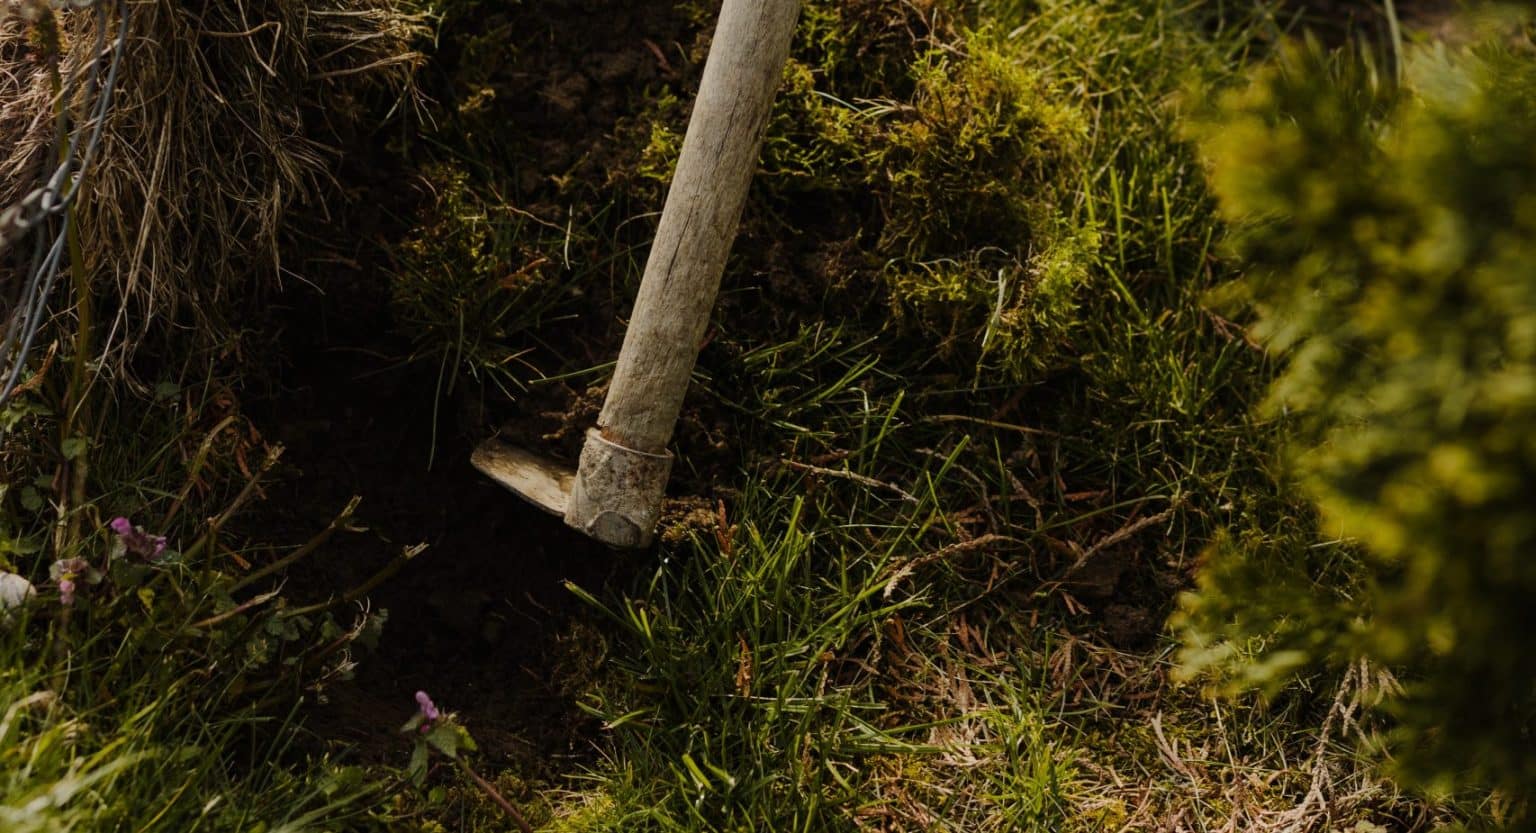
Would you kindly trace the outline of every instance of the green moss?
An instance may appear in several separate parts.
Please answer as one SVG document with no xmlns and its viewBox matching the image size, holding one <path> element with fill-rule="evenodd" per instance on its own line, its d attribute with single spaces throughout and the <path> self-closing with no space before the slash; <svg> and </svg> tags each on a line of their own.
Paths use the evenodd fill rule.
<svg viewBox="0 0 1536 833">
<path fill-rule="evenodd" d="M 936 341 L 941 353 L 980 357 L 1014 379 L 1031 379 L 1051 367 L 1076 322 L 1078 292 L 1090 280 L 1098 246 L 1098 233 L 1084 227 L 1069 237 L 1065 232 L 1025 262 L 999 257 L 987 252 L 971 253 L 966 261 L 946 260 L 890 265 L 887 270 L 894 320 L 914 326 Z"/>
<path fill-rule="evenodd" d="M 941 49 L 922 54 L 910 69 L 917 88 L 910 102 L 898 111 L 868 148 L 870 185 L 886 190 L 886 221 L 881 240 L 889 251 L 931 256 L 998 242 L 1016 251 L 1027 251 L 1038 238 L 1046 248 L 1055 223 L 1070 210 L 1070 198 L 1080 182 L 1088 119 L 1024 59 L 983 34 L 970 34 L 960 55 Z"/>
<path fill-rule="evenodd" d="M 970 32 L 939 48 L 910 43 L 904 63 L 904 83 L 872 91 L 865 82 L 845 90 L 837 82 L 857 55 L 815 25 L 801 59 L 791 64 L 765 147 L 761 183 L 787 212 L 805 200 L 837 206 L 859 245 L 882 264 L 887 297 L 897 326 L 963 367 L 994 367 L 1013 379 L 1027 379 L 1051 363 L 1073 325 L 1077 294 L 1091 277 L 1099 240 L 1092 226 L 1074 216 L 1087 156 L 1087 115 L 1004 39 L 989 32 Z M 812 7 L 812 24 L 844 19 L 837 12 Z"/>
</svg>

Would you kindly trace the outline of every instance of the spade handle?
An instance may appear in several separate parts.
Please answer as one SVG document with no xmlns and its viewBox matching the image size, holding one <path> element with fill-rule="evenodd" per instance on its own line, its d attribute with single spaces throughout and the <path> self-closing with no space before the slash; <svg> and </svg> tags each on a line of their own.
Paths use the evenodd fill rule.
<svg viewBox="0 0 1536 833">
<path fill-rule="evenodd" d="M 704 70 L 699 91 L 614 374 L 598 423 L 605 437 L 644 452 L 661 452 L 670 441 L 735 235 L 787 55 L 800 0 L 725 0 Z"/>
<path fill-rule="evenodd" d="M 670 464 L 669 444 L 703 339 L 749 188 L 799 12 L 800 0 L 724 0 L 681 152 L 596 431 L 589 433 L 565 520 L 573 526 L 620 546 L 643 546 L 652 536 Z"/>
</svg>

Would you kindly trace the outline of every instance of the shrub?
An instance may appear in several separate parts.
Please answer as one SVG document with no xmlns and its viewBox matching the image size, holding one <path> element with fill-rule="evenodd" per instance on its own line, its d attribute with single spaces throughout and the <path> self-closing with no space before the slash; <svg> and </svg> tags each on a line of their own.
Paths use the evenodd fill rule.
<svg viewBox="0 0 1536 833">
<path fill-rule="evenodd" d="M 1239 648 L 1283 623 L 1258 663 L 1237 663 L 1259 682 L 1275 682 L 1300 663 L 1364 658 L 1405 668 L 1405 692 L 1391 703 L 1403 771 L 1422 785 L 1501 785 L 1517 798 L 1536 791 L 1536 662 L 1523 640 L 1536 624 L 1530 601 L 1536 591 L 1536 513 L 1536 280 L 1536 65 L 1499 41 L 1472 48 L 1414 54 L 1400 84 L 1356 52 L 1330 56 L 1315 46 L 1293 48 L 1245 88 L 1228 94 L 1198 132 L 1212 163 L 1212 182 L 1251 268 L 1232 293 L 1254 305 L 1257 334 L 1286 362 L 1265 406 L 1270 415 L 1289 414 L 1295 428 L 1289 461 L 1295 480 L 1318 507 L 1320 530 L 1347 542 L 1344 562 L 1336 545 L 1279 553 L 1261 538 L 1239 534 L 1213 550 L 1200 591 L 1188 600 L 1186 626 L 1193 640 L 1185 656 L 1197 667 L 1227 663 L 1245 653 Z M 1331 571 L 1319 556 L 1348 568 Z"/>
</svg>

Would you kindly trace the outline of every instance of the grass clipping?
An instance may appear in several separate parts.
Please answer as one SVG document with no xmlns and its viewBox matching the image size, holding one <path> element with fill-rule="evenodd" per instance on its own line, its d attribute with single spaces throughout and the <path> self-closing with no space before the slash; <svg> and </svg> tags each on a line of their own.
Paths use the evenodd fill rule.
<svg viewBox="0 0 1536 833">
<path fill-rule="evenodd" d="M 323 209 L 342 146 L 390 107 L 411 106 L 420 54 L 413 48 L 427 35 L 427 15 L 399 0 L 191 0 L 137 0 L 119 4 L 115 12 L 131 15 L 121 78 L 78 217 L 88 270 L 102 290 L 114 282 L 123 301 L 107 347 L 126 354 L 158 318 L 192 326 L 214 344 L 231 331 L 224 317 L 248 289 L 273 284 L 283 273 L 284 220 L 297 205 Z M 45 11 L 41 23 L 29 23 L 20 15 L 0 15 L 0 205 L 7 205 L 34 186 L 52 137 L 55 102 L 53 66 L 66 75 L 89 60 L 95 45 L 93 11 Z"/>
</svg>

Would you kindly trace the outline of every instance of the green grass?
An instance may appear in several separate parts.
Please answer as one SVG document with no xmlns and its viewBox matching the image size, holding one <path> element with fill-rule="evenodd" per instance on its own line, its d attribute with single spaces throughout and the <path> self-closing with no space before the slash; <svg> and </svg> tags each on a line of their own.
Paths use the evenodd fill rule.
<svg viewBox="0 0 1536 833">
<path fill-rule="evenodd" d="M 733 275 L 778 268 L 763 240 L 830 236 L 796 224 L 796 205 L 828 204 L 860 230 L 846 243 L 860 252 L 811 277 L 809 304 L 727 277 L 725 299 L 695 384 L 704 425 L 724 425 L 737 478 L 696 471 L 695 483 L 721 482 L 725 518 L 670 532 L 657 565 L 620 597 L 575 590 L 606 618 L 604 667 L 587 700 L 606 727 L 600 765 L 555 790 L 533 810 L 560 830 L 938 830 L 1305 829 L 1330 814 L 1337 830 L 1432 814 L 1373 773 L 1373 730 L 1360 711 L 1385 684 L 1372 670 L 1307 681 L 1276 700 L 1221 701 L 1197 686 L 1171 684 L 1173 643 L 1156 626 L 1207 544 L 1226 528 L 1252 529 L 1303 551 L 1319 541 L 1305 506 L 1282 486 L 1271 457 L 1284 423 L 1252 414 L 1272 371 L 1242 327 L 1207 309 L 1206 294 L 1234 274 L 1198 160 L 1181 135 L 1179 99 L 1195 85 L 1227 85 L 1272 33 L 1269 22 L 1206 3 L 1048 2 L 960 9 L 916 44 L 881 52 L 869 77 L 849 72 L 838 26 L 875 32 L 878 11 L 813 4 L 780 119 L 775 122 Z M 1027 243 L 1051 240 L 1059 227 L 1081 229 L 1059 258 L 1072 276 L 1053 297 L 1028 285 L 1048 268 Z M 662 180 L 680 123 L 669 98 L 654 113 L 665 125 L 637 136 Z M 1017 361 L 998 361 L 999 309 L 1036 320 Z M 1128 648 L 1113 647 L 1115 618 L 1141 614 L 1152 623 Z M 1095 573 L 1106 561 L 1126 564 L 1108 594 L 1094 591 Z M 1040 138 L 1078 120 L 1089 128 L 1057 149 Z M 1023 294 L 1008 295 L 999 277 L 1022 263 Z M 1056 109 L 1040 133 L 1041 99 Z"/>
<path fill-rule="evenodd" d="M 1230 532 L 1281 552 L 1343 559 L 1280 476 L 1274 452 L 1287 424 L 1253 412 L 1274 371 L 1242 326 L 1210 310 L 1209 293 L 1237 274 L 1196 153 L 1182 137 L 1183 95 L 1234 83 L 1276 36 L 1270 16 L 1204 0 L 988 0 L 902 4 L 810 2 L 681 433 L 675 486 L 698 500 L 628 585 L 569 588 L 593 613 L 572 639 L 597 666 L 581 671 L 582 708 L 601 722 L 593 762 L 530 785 L 513 772 L 486 775 L 526 796 L 520 811 L 547 831 L 1417 830 L 1454 815 L 1381 779 L 1373 705 L 1391 679 L 1364 665 L 1298 681 L 1269 698 L 1220 699 L 1199 685 L 1176 683 L 1175 645 L 1161 625 L 1209 544 Z M 45 411 L 17 416 L 27 455 L 5 459 L 19 477 L 3 497 L 6 565 L 43 582 L 49 560 L 106 546 L 100 523 L 117 512 L 153 517 L 194 557 L 122 576 L 67 623 L 51 589 L 5 635 L 0 661 L 0 758 L 0 820 L 31 830 L 512 830 L 515 824 L 468 775 L 437 774 L 420 790 L 391 768 L 342 768 L 299 741 L 307 692 L 345 670 L 332 646 L 347 624 L 270 599 L 230 614 L 276 584 L 240 585 L 215 521 L 248 482 L 235 459 L 257 447 L 216 419 L 190 420 L 164 403 L 136 421 L 103 402 L 91 446 L 98 496 L 65 508 L 62 538 L 33 506 L 62 462 Z M 437 402 L 466 384 L 489 408 L 511 407 L 575 379 L 596 380 L 639 271 L 640 253 L 683 129 L 685 81 L 659 82 L 611 138 L 611 169 L 576 166 L 526 207 L 518 183 L 520 126 L 492 132 L 495 77 L 518 58 L 471 37 L 437 132 L 416 151 L 436 190 L 396 255 L 389 296 L 416 359 L 438 369 Z M 293 542 L 256 542 L 234 553 L 260 564 L 295 553 Z M 167 390 L 198 416 L 218 409 Z M 489 19 L 482 30 L 505 38 L 505 21 Z"/>
<path fill-rule="evenodd" d="M 82 430 L 92 442 L 53 446 L 48 415 L 61 409 L 45 387 L 15 405 L 3 462 L 9 470 L 33 475 L 9 481 L 0 522 L 0 567 L 31 579 L 38 594 L 0 622 L 0 828 L 18 833 L 78 831 L 304 831 L 344 824 L 360 828 L 385 817 L 381 803 L 389 784 L 359 768 L 330 760 L 302 729 L 303 704 L 326 686 L 348 675 L 354 643 L 376 636 L 382 617 L 356 616 L 310 592 L 301 606 L 282 595 L 283 566 L 318 551 L 336 529 L 321 531 L 301 548 L 231 535 L 281 452 L 252 443 L 249 424 L 232 414 L 203 427 L 182 424 L 181 408 L 204 415 L 216 385 L 177 390 L 165 385 L 157 402 L 129 407 L 92 397 L 86 399 L 99 422 Z M 138 552 L 107 525 L 119 513 L 168 540 L 164 553 Z M 91 488 L 84 503 L 51 495 L 50 482 L 77 482 L 88 473 Z M 242 561 L 274 564 L 274 569 L 247 573 L 235 566 Z M 77 588 L 67 603 L 58 580 L 73 574 Z M 348 525 L 349 507 L 334 526 Z"/>
</svg>

